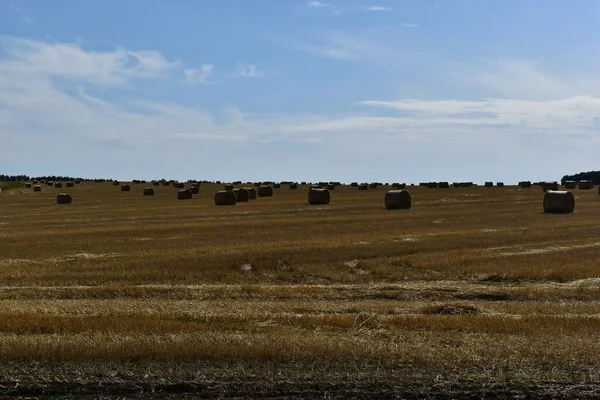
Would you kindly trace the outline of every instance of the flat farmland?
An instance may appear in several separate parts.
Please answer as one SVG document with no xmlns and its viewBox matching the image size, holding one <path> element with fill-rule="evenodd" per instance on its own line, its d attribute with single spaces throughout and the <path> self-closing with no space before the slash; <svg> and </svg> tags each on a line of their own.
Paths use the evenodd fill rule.
<svg viewBox="0 0 600 400">
<path fill-rule="evenodd" d="M 192 200 L 177 200 L 175 187 L 155 186 L 155 196 L 142 196 L 143 184 L 132 184 L 129 193 L 110 183 L 83 182 L 73 188 L 58 189 L 42 185 L 42 192 L 16 187 L 0 196 L 0 395 L 86 397 L 102 391 L 105 396 L 150 397 L 306 397 L 390 397 L 538 395 L 556 397 L 592 397 L 600 394 L 600 197 L 597 190 L 573 190 L 577 204 L 573 214 L 543 214 L 541 188 L 485 187 L 434 189 L 410 186 L 412 209 L 386 211 L 382 202 L 388 186 L 362 191 L 344 185 L 332 190 L 330 205 L 308 205 L 308 186 L 276 189 L 274 196 L 231 206 L 215 206 L 212 198 L 223 185 L 203 184 Z M 58 192 L 72 193 L 73 204 L 55 204 Z"/>
</svg>

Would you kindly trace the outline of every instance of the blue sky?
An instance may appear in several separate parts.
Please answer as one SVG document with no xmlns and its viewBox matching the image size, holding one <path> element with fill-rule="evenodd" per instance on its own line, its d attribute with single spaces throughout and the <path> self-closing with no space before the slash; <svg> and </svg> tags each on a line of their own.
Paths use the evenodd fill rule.
<svg viewBox="0 0 600 400">
<path fill-rule="evenodd" d="M 596 156 L 600 148 L 600 93 L 598 28 L 599 1 L 365 0 L 331 1 L 272 0 L 172 1 L 126 0 L 50 1 L 0 0 L 0 173 L 59 174 L 126 179 L 302 180 L 381 181 L 505 181 L 559 179 L 563 174 L 600 169 Z"/>
</svg>

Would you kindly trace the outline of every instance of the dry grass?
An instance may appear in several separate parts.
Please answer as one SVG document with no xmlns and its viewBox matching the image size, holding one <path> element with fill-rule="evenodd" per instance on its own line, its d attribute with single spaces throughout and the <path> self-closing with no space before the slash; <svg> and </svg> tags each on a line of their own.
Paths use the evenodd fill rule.
<svg viewBox="0 0 600 400">
<path fill-rule="evenodd" d="M 66 393 L 84 394 L 93 384 L 130 385 L 173 393 L 195 393 L 203 386 L 207 397 L 236 394 L 240 383 L 251 385 L 256 395 L 314 394 L 329 390 L 368 395 L 383 391 L 423 396 L 434 381 L 445 390 L 491 390 L 484 393 L 503 395 L 529 384 L 560 395 L 548 382 L 564 387 L 577 384 L 581 394 L 593 394 L 600 370 L 596 355 L 600 350 L 600 280 L 599 197 L 592 191 L 575 191 L 577 206 L 573 215 L 542 214 L 542 191 L 537 188 L 409 188 L 413 198 L 412 210 L 385 211 L 382 203 L 387 187 L 366 191 L 338 186 L 329 205 L 317 207 L 306 204 L 307 187 L 275 189 L 274 198 L 261 198 L 229 208 L 214 207 L 211 197 L 222 185 L 203 185 L 191 201 L 177 202 L 175 187 L 155 187 L 155 197 L 142 196 L 143 185 L 132 185 L 132 192 L 121 192 L 117 186 L 84 182 L 71 189 L 73 205 L 56 205 L 57 189 L 44 186 L 41 193 L 15 186 L 0 199 L 0 387 L 10 394 L 15 382 L 36 393 L 57 380 L 71 384 Z"/>
</svg>

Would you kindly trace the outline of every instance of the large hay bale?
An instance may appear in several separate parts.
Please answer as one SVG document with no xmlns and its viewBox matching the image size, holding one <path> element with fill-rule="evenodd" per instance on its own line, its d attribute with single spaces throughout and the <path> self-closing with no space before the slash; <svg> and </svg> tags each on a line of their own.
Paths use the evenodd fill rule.
<svg viewBox="0 0 600 400">
<path fill-rule="evenodd" d="M 33 189 L 35 193 L 36 192 L 41 192 L 41 185 L 34 185 Z"/>
<path fill-rule="evenodd" d="M 215 205 L 234 205 L 237 203 L 237 199 L 236 195 L 233 191 L 227 190 L 223 190 L 215 193 L 214 197 L 214 201 Z"/>
<path fill-rule="evenodd" d="M 143 195 L 146 196 L 153 196 L 155 193 L 154 189 L 151 187 L 147 187 L 143 189 Z"/>
<path fill-rule="evenodd" d="M 577 182 L 575 181 L 565 181 L 564 187 L 568 189 L 573 189 L 577 187 Z"/>
<path fill-rule="evenodd" d="M 449 183 L 447 182 L 439 182 L 438 184 L 438 188 L 449 188 Z"/>
<path fill-rule="evenodd" d="M 335 190 L 336 186 L 334 184 L 330 184 L 326 186 L 326 189 L 332 191 L 330 190 Z"/>
<path fill-rule="evenodd" d="M 183 189 L 184 189 L 185 186 L 184 183 L 180 182 L 174 182 L 173 185 L 174 188 Z"/>
<path fill-rule="evenodd" d="M 74 182 L 67 182 L 66 185 L 67 188 L 71 188 L 74 187 Z"/>
<path fill-rule="evenodd" d="M 230 183 L 225 185 L 224 186 L 224 190 L 232 190 L 234 189 L 234 185 Z"/>
<path fill-rule="evenodd" d="M 428 182 L 426 185 L 427 188 L 437 188 L 438 186 L 437 182 Z"/>
<path fill-rule="evenodd" d="M 502 182 L 497 182 L 496 185 L 498 187 L 504 187 L 504 183 Z"/>
<path fill-rule="evenodd" d="M 549 190 L 544 194 L 543 201 L 543 207 L 545 213 L 573 213 L 575 206 L 575 200 L 572 192 L 568 191 L 559 191 Z"/>
<path fill-rule="evenodd" d="M 80 183 L 80 180 L 76 180 L 73 182 L 77 185 L 81 184 Z"/>
<path fill-rule="evenodd" d="M 320 205 L 329 204 L 330 202 L 330 194 L 329 190 L 325 189 L 310 189 L 308 195 L 308 200 L 309 204 L 316 205 Z"/>
<path fill-rule="evenodd" d="M 353 182 L 349 185 L 352 187 L 358 187 L 358 182 Z"/>
<path fill-rule="evenodd" d="M 365 183 L 361 183 L 363 184 L 358 185 L 358 187 L 357 187 L 359 191 L 365 191 L 369 189 L 369 185 Z"/>
<path fill-rule="evenodd" d="M 163 181 L 163 186 L 170 186 L 171 184 L 171 182 L 165 181 L 164 183 Z"/>
<path fill-rule="evenodd" d="M 68 193 L 59 193 L 57 196 L 57 203 L 60 204 L 68 204 L 72 203 L 72 196 Z"/>
<path fill-rule="evenodd" d="M 193 195 L 191 191 L 187 189 L 181 189 L 183 190 L 179 190 L 177 194 L 177 198 L 180 200 L 192 199 Z"/>
<path fill-rule="evenodd" d="M 319 185 L 310 185 L 309 188 L 309 190 L 316 189 L 323 189 L 323 186 Z"/>
<path fill-rule="evenodd" d="M 274 192 L 272 187 L 268 185 L 263 185 L 258 188 L 257 193 L 258 197 L 272 197 Z"/>
<path fill-rule="evenodd" d="M 369 186 L 370 189 L 376 189 L 378 185 L 376 184 L 378 183 L 372 182 L 374 183 L 370 183 Z"/>
<path fill-rule="evenodd" d="M 52 181 L 48 181 L 47 184 L 47 186 L 54 186 L 54 182 Z"/>
<path fill-rule="evenodd" d="M 279 189 L 281 188 L 281 184 L 279 183 L 275 183 L 274 185 L 273 183 L 273 188 L 275 189 Z"/>
<path fill-rule="evenodd" d="M 555 181 L 551 181 L 553 182 L 543 182 L 542 181 L 541 186 L 544 192 L 547 191 L 551 190 L 552 191 L 558 191 L 558 183 Z"/>
<path fill-rule="evenodd" d="M 594 186 L 594 182 L 590 180 L 581 180 L 578 185 L 580 190 L 588 190 L 593 188 Z"/>
<path fill-rule="evenodd" d="M 250 193 L 247 189 L 243 188 L 237 188 L 232 191 L 236 194 L 237 202 L 248 202 L 250 199 Z"/>
<path fill-rule="evenodd" d="M 58 182 L 57 182 L 55 183 L 54 184 L 54 188 L 61 188 L 63 187 L 62 183 Z"/>
<path fill-rule="evenodd" d="M 196 195 L 194 194 L 199 194 L 199 187 L 194 185 L 192 185 L 189 189 L 192 193 L 192 194 Z"/>
<path fill-rule="evenodd" d="M 259 187 L 263 184 L 260 182 L 255 182 L 254 185 L 254 187 Z"/>
<path fill-rule="evenodd" d="M 33 180 L 32 182 L 34 185 L 38 184 L 38 181 L 37 180 Z"/>
<path fill-rule="evenodd" d="M 532 186 L 532 185 L 531 181 L 520 181 L 518 184 L 519 187 L 524 188 L 531 188 Z"/>
<path fill-rule="evenodd" d="M 289 189 L 294 190 L 296 190 L 298 188 L 298 184 L 296 183 L 290 183 L 289 185 Z"/>
<path fill-rule="evenodd" d="M 484 185 L 484 187 L 491 187 L 495 186 L 492 184 L 494 183 L 490 181 L 486 181 Z"/>
<path fill-rule="evenodd" d="M 123 192 L 127 192 L 131 190 L 131 188 L 128 184 L 125 184 L 121 185 L 121 191 Z"/>
<path fill-rule="evenodd" d="M 113 186 L 119 186 L 120 184 L 120 182 L 116 180 L 113 181 Z"/>
<path fill-rule="evenodd" d="M 27 189 L 32 187 L 32 184 L 30 183 L 25 183 L 25 188 Z"/>
<path fill-rule="evenodd" d="M 251 187 L 245 189 L 248 190 L 249 194 L 251 200 L 253 200 L 257 198 L 257 192 L 255 188 Z"/>
<path fill-rule="evenodd" d="M 391 190 L 386 193 L 384 200 L 384 204 L 386 209 L 410 209 L 412 204 L 412 199 L 410 193 L 406 190 Z"/>
</svg>

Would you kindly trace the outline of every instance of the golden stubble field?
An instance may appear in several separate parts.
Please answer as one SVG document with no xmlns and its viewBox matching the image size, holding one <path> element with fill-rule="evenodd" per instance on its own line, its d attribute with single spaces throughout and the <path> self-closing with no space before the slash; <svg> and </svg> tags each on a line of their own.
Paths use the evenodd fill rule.
<svg viewBox="0 0 600 400">
<path fill-rule="evenodd" d="M 72 188 L 13 189 L 0 196 L 0 395 L 63 395 L 84 397 L 100 391 L 146 397 L 196 395 L 200 397 L 318 397 L 330 392 L 345 397 L 459 395 L 467 393 L 494 396 L 534 393 L 560 397 L 597 395 L 600 387 L 600 197 L 597 190 L 573 190 L 577 206 L 573 215 L 542 214 L 542 189 L 522 189 L 514 186 L 435 189 L 409 187 L 414 202 L 411 210 L 386 211 L 382 205 L 387 186 L 362 192 L 345 185 L 331 192 L 330 206 L 307 205 L 308 187 L 275 189 L 275 196 L 217 208 L 211 198 L 223 185 L 204 184 L 193 200 L 177 200 L 175 187 L 157 186 L 155 196 L 142 196 L 143 184 L 133 184 L 130 193 L 108 183 L 85 182 Z M 56 205 L 56 193 L 69 191 L 73 196 L 73 204 Z"/>
</svg>

